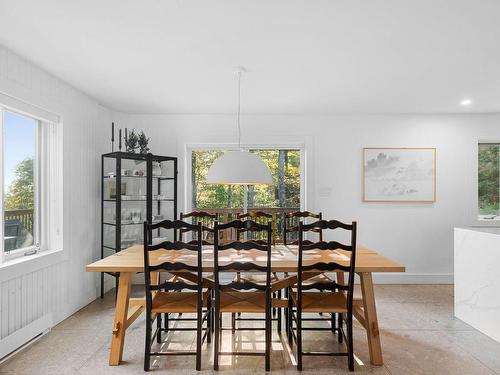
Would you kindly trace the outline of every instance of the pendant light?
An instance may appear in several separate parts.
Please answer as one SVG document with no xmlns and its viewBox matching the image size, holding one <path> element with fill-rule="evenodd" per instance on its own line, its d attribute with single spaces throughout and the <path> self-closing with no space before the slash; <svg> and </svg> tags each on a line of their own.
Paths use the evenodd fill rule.
<svg viewBox="0 0 500 375">
<path fill-rule="evenodd" d="M 240 122 L 241 94 L 241 79 L 243 68 L 237 69 L 238 89 L 237 127 L 238 131 L 238 151 L 227 151 L 220 157 L 216 159 L 208 170 L 206 182 L 209 184 L 228 185 L 245 185 L 272 184 L 272 179 L 271 174 L 268 168 L 262 159 L 256 154 L 246 151 L 241 148 L 241 126 Z"/>
</svg>

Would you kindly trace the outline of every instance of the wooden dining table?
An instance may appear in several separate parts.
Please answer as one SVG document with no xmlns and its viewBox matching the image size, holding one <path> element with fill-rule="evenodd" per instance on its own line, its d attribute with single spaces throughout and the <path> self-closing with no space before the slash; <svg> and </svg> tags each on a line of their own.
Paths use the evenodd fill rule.
<svg viewBox="0 0 500 375">
<path fill-rule="evenodd" d="M 119 365 L 122 360 L 126 331 L 129 326 L 141 315 L 145 308 L 145 298 L 131 298 L 131 281 L 134 274 L 144 271 L 143 245 L 136 245 L 86 266 L 86 272 L 120 272 L 116 302 L 114 322 L 111 334 L 111 348 L 109 358 L 109 365 Z M 405 272 L 405 267 L 361 245 L 357 245 L 355 272 L 359 275 L 361 290 L 361 298 L 355 298 L 353 305 L 353 314 L 366 331 L 371 364 L 376 365 L 383 365 L 382 350 L 377 315 L 372 273 L 377 272 Z M 271 267 L 273 272 L 285 274 L 282 278 L 272 284 L 272 290 L 276 291 L 295 284 L 297 280 L 293 273 L 297 271 L 297 246 L 275 245 L 272 249 Z M 189 265 L 196 265 L 196 255 L 188 251 L 169 251 L 161 249 L 150 253 L 150 261 L 151 265 L 159 264 L 165 262 L 177 262 Z M 336 251 L 327 251 L 309 252 L 303 259 L 304 265 L 312 264 L 320 262 L 335 262 L 342 265 L 349 265 L 349 253 L 337 249 Z M 219 261 L 222 265 L 225 260 L 229 261 L 248 262 L 265 265 L 266 260 L 260 252 L 233 250 L 219 251 Z M 213 253 L 213 246 L 205 246 L 203 250 L 203 272 L 209 273 L 214 271 Z M 284 300 L 273 301 L 273 306 L 280 307 L 287 307 Z M 196 276 L 186 272 L 179 272 L 180 276 L 187 279 Z M 342 278 L 342 274 L 338 274 L 337 278 Z"/>
</svg>

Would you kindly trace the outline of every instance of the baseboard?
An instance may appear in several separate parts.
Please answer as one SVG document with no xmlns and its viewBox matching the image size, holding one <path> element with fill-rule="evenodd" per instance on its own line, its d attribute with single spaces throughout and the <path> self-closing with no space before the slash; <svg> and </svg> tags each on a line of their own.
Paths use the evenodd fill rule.
<svg viewBox="0 0 500 375">
<path fill-rule="evenodd" d="M 34 321 L 26 326 L 22 328 L 17 330 L 10 335 L 0 340 L 0 359 L 2 359 L 18 349 L 24 345 L 37 336 L 50 329 L 53 324 L 52 313 L 50 313 Z"/>
<path fill-rule="evenodd" d="M 373 279 L 375 284 L 454 284 L 454 277 L 453 273 L 373 273 Z"/>
</svg>

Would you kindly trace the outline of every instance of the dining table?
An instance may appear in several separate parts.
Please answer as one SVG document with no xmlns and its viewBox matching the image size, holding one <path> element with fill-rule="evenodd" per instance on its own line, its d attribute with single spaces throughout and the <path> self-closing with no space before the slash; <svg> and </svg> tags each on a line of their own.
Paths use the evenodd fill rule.
<svg viewBox="0 0 500 375">
<path fill-rule="evenodd" d="M 86 266 L 86 272 L 98 272 L 119 273 L 119 280 L 116 298 L 114 322 L 111 333 L 111 348 L 109 356 L 109 365 L 116 366 L 122 361 L 123 351 L 127 329 L 143 312 L 145 308 L 145 298 L 131 298 L 131 285 L 133 275 L 144 271 L 144 249 L 142 245 L 135 245 Z M 357 245 L 355 271 L 359 278 L 361 293 L 361 298 L 355 298 L 353 304 L 353 315 L 359 322 L 366 332 L 371 364 L 376 365 L 383 365 L 383 359 L 372 274 L 382 272 L 405 272 L 405 266 L 397 263 L 362 245 Z M 278 244 L 272 247 L 271 264 L 272 272 L 284 275 L 271 285 L 272 291 L 277 291 L 294 285 L 297 281 L 296 273 L 298 268 L 298 246 Z M 187 265 L 196 265 L 197 257 L 193 252 L 181 250 L 167 250 L 161 249 L 150 253 L 150 265 L 165 263 L 183 263 Z M 349 265 L 349 252 L 340 250 L 328 251 L 318 251 L 308 251 L 303 258 L 303 265 L 313 264 L 321 262 L 333 262 L 343 265 Z M 267 258 L 260 252 L 228 249 L 219 252 L 219 263 L 230 262 L 250 262 L 264 266 Z M 203 272 L 209 273 L 214 271 L 213 246 L 203 246 L 202 268 Z M 196 275 L 180 270 L 176 274 L 185 279 L 196 281 Z M 277 299 L 272 301 L 274 307 L 287 307 L 287 300 Z M 343 273 L 337 273 L 338 282 L 343 282 Z M 316 273 L 310 271 L 311 278 Z M 207 283 L 214 282 L 207 278 Z"/>
</svg>

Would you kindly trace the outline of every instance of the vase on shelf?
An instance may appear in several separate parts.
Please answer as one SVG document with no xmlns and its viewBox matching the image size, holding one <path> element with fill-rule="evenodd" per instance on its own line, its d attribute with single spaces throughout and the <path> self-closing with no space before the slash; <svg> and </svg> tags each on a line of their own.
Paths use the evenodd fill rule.
<svg viewBox="0 0 500 375">
<path fill-rule="evenodd" d="M 153 176 L 161 176 L 162 172 L 160 163 L 158 162 L 153 162 L 152 168 L 152 172 Z"/>
</svg>

